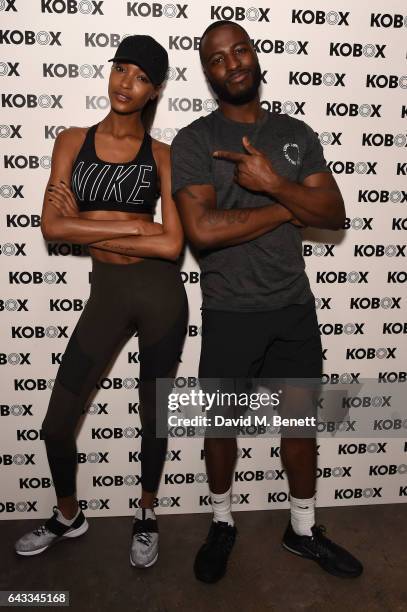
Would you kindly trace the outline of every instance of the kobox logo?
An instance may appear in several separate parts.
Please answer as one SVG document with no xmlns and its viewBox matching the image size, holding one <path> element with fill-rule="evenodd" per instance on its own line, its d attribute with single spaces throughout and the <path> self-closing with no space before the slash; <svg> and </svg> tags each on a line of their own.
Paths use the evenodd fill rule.
<svg viewBox="0 0 407 612">
<path fill-rule="evenodd" d="M 363 218 L 358 217 L 352 218 L 346 217 L 345 222 L 342 228 L 348 230 L 350 229 L 360 231 L 371 230 L 373 229 L 372 225 L 373 221 L 373 218 L 367 218 L 363 217 Z"/>
<path fill-rule="evenodd" d="M 316 282 L 325 284 L 326 283 L 333 284 L 337 283 L 341 284 L 345 283 L 360 284 L 367 284 L 368 282 L 367 278 L 370 271 L 353 271 L 349 272 L 343 271 L 318 271 L 316 275 Z"/>
<path fill-rule="evenodd" d="M 179 496 L 173 497 L 175 496 L 167 497 L 169 496 L 164 496 L 159 498 L 155 498 L 153 504 L 154 507 L 163 507 L 167 508 L 172 507 L 181 507 L 181 497 Z M 129 509 L 135 509 L 140 507 L 141 498 L 129 498 Z"/>
<path fill-rule="evenodd" d="M 70 255 L 79 256 L 83 256 L 88 254 L 88 250 L 86 245 L 74 245 L 67 243 L 47 243 L 48 255 L 51 256 L 66 256 Z"/>
<path fill-rule="evenodd" d="M 48 327 L 44 327 L 41 325 L 35 325 L 35 327 L 30 327 L 28 324 L 23 327 L 20 325 L 11 325 L 11 338 L 35 338 L 37 339 L 46 338 L 54 340 L 56 338 L 69 338 L 68 333 L 68 326 L 66 325 L 62 326 L 48 325 Z"/>
<path fill-rule="evenodd" d="M 40 215 L 29 214 L 6 214 L 6 223 L 7 227 L 21 228 L 25 228 L 30 227 L 36 228 L 40 227 L 41 219 Z M 17 192 L 16 186 L 13 186 L 14 190 L 13 197 L 23 197 L 21 191 Z"/>
<path fill-rule="evenodd" d="M 85 47 L 99 47 L 103 48 L 107 47 L 111 47 L 115 48 L 118 47 L 121 41 L 129 35 L 127 34 L 122 35 L 115 33 L 98 33 L 94 32 L 88 33 L 85 32 L 84 37 Z"/>
<path fill-rule="evenodd" d="M 8 454 L 4 454 L 0 455 L 0 465 L 6 466 L 15 465 L 19 466 L 26 465 L 35 465 L 35 454 L 23 454 L 19 453 L 14 455 Z"/>
<path fill-rule="evenodd" d="M 82 453 L 84 452 L 77 453 L 77 460 L 78 464 L 87 463 L 110 463 L 108 458 L 109 452 L 100 452 L 94 451 L 89 453 Z"/>
<path fill-rule="evenodd" d="M 383 323 L 382 333 L 385 335 L 386 334 L 393 334 L 397 335 L 402 334 L 407 334 L 407 322 L 387 322 Z"/>
<path fill-rule="evenodd" d="M 384 372 L 379 372 L 378 377 L 378 383 L 403 383 L 407 382 L 407 371 L 402 371 L 396 372 L 394 371 L 390 372 L 386 371 Z"/>
<path fill-rule="evenodd" d="M 30 357 L 31 353 L 0 353 L 0 365 L 31 365 Z M 4 407 L 0 406 L 0 410 Z"/>
<path fill-rule="evenodd" d="M 28 299 L 18 299 L 11 298 L 4 300 L 0 299 L 0 312 L 6 311 L 13 312 L 19 312 L 23 311 L 27 312 L 29 311 L 28 306 Z"/>
<path fill-rule="evenodd" d="M 43 63 L 43 77 L 60 78 L 68 77 L 69 78 L 78 78 L 78 77 L 90 79 L 100 78 L 104 80 L 103 70 L 105 65 L 87 64 L 80 65 L 76 64 L 64 64 L 60 63 L 56 64 L 51 64 Z"/>
<path fill-rule="evenodd" d="M 371 203 L 407 203 L 407 191 L 394 190 L 390 191 L 386 190 L 359 190 L 358 195 L 358 202 Z"/>
<path fill-rule="evenodd" d="M 23 185 L 0 185 L 0 198 L 9 198 L 13 199 L 20 198 L 24 198 L 23 191 Z M 7 215 L 7 220 L 11 215 Z"/>
<path fill-rule="evenodd" d="M 350 309 L 364 310 L 369 309 L 373 310 L 382 309 L 388 310 L 397 309 L 401 309 L 400 301 L 401 303 L 401 297 L 384 297 L 382 298 L 374 296 L 376 297 L 350 297 Z"/>
<path fill-rule="evenodd" d="M 9 76 L 7 77 L 14 76 L 18 77 L 21 76 L 21 75 L 18 69 L 20 64 L 17 62 L 0 62 L 0 77 L 3 76 Z"/>
<path fill-rule="evenodd" d="M 345 116 L 352 117 L 362 117 L 367 118 L 381 117 L 380 111 L 382 106 L 381 104 L 374 104 L 362 103 L 362 104 L 342 102 L 327 102 L 326 107 L 326 116 L 337 116 L 341 117 Z"/>
<path fill-rule="evenodd" d="M 247 8 L 239 6 L 232 7 L 230 6 L 216 6 L 212 5 L 211 7 L 210 20 L 222 20 L 244 21 L 244 20 L 270 23 L 269 11 L 270 13 L 270 8 L 252 7 Z"/>
<path fill-rule="evenodd" d="M 252 44 L 257 53 L 263 53 L 268 54 L 272 53 L 277 54 L 281 54 L 286 53 L 292 55 L 308 55 L 307 47 L 310 41 L 300 41 L 288 40 L 290 41 L 263 39 L 251 39 Z"/>
<path fill-rule="evenodd" d="M 396 14 L 382 13 L 371 13 L 370 26 L 373 27 L 379 27 L 388 28 L 390 27 L 400 29 L 398 28 L 407 27 L 407 15 Z"/>
<path fill-rule="evenodd" d="M 1 96 L 1 106 L 4 108 L 37 108 L 56 109 L 54 108 L 62 109 L 62 95 L 56 95 L 40 94 L 42 95 L 30 94 L 10 93 L 6 94 L 2 93 Z"/>
<path fill-rule="evenodd" d="M 156 2 L 127 2 L 127 16 L 163 18 L 161 17 L 181 19 L 182 18 L 187 19 L 188 17 L 186 11 L 188 7 L 188 4 L 180 4 L 176 3 L 172 4 L 163 4 Z"/>
<path fill-rule="evenodd" d="M 330 145 L 342 145 L 341 139 L 342 135 L 342 132 L 323 132 L 318 134 L 319 139 L 321 143 L 323 146 Z"/>
<path fill-rule="evenodd" d="M 316 473 L 316 477 L 325 479 L 326 478 L 337 478 L 352 477 L 351 472 L 352 466 L 336 466 L 338 467 L 333 467 L 317 468 Z"/>
<path fill-rule="evenodd" d="M 0 502 L 0 513 L 28 512 L 38 512 L 37 506 L 38 500 L 30 501 L 12 501 L 8 500 Z"/>
<path fill-rule="evenodd" d="M 347 454 L 351 455 L 355 454 L 359 454 L 374 453 L 372 454 L 386 453 L 387 442 L 373 442 L 368 444 L 364 443 L 355 444 L 357 443 L 345 444 L 340 443 L 338 447 L 338 455 Z"/>
<path fill-rule="evenodd" d="M 60 36 L 62 32 L 44 31 L 35 32 L 30 30 L 0 30 L 0 44 L 15 45 L 24 45 L 31 46 L 37 44 L 43 46 L 61 46 Z"/>
<path fill-rule="evenodd" d="M 204 100 L 200 98 L 173 98 L 169 97 L 168 100 L 168 110 L 178 112 L 211 112 L 217 108 L 217 101 L 211 98 Z"/>
<path fill-rule="evenodd" d="M 407 472 L 407 464 L 401 464 L 397 465 L 393 464 L 388 465 L 375 465 L 369 467 L 369 476 L 398 475 L 405 475 Z"/>
<path fill-rule="evenodd" d="M 98 475 L 92 477 L 92 483 L 94 487 L 131 486 L 136 486 L 141 484 L 141 476 L 130 474 L 125 475 Z"/>
<path fill-rule="evenodd" d="M 342 384 L 346 385 L 351 384 L 359 384 L 360 373 L 350 372 L 346 372 L 344 373 L 327 373 L 323 374 L 321 379 L 323 384 Z"/>
<path fill-rule="evenodd" d="M 346 73 L 331 73 L 309 72 L 289 71 L 289 85 L 302 85 L 306 86 L 310 85 L 315 86 L 342 87 L 346 87 L 344 80 Z"/>
<path fill-rule="evenodd" d="M 376 169 L 378 162 L 361 161 L 357 162 L 349 161 L 329 161 L 327 165 L 331 172 L 335 174 L 363 174 L 368 175 L 372 174 L 375 175 L 377 174 Z"/>
<path fill-rule="evenodd" d="M 405 252 L 407 245 L 405 244 L 401 245 L 397 244 L 384 245 L 378 244 L 373 245 L 371 244 L 355 244 L 354 247 L 354 256 L 357 257 L 404 257 L 406 256 Z"/>
<path fill-rule="evenodd" d="M 403 419 L 382 419 L 374 421 L 373 430 L 385 431 L 394 430 L 407 429 L 407 419 L 401 420 Z"/>
<path fill-rule="evenodd" d="M 0 255 L 7 256 L 26 256 L 27 254 L 25 250 L 26 243 L 7 243 L 0 246 Z"/>
<path fill-rule="evenodd" d="M 92 428 L 91 433 L 91 439 L 107 439 L 138 438 L 141 434 L 141 430 L 137 427 L 127 427 L 121 428 L 117 427 L 113 428 L 102 428 Z"/>
<path fill-rule="evenodd" d="M 78 500 L 78 505 L 82 511 L 87 510 L 94 510 L 92 511 L 101 510 L 109 510 L 110 508 L 109 503 L 111 499 L 107 498 L 105 499 L 94 499 L 86 500 L 82 499 Z"/>
<path fill-rule="evenodd" d="M 16 139 L 14 138 L 20 139 L 22 138 L 21 131 L 22 125 L 0 125 L 0 138 L 1 138 Z"/>
<path fill-rule="evenodd" d="M 407 134 L 403 133 L 394 134 L 388 133 L 383 134 L 381 133 L 362 133 L 362 146 L 383 146 L 387 147 L 391 146 L 402 147 L 407 147 Z"/>
<path fill-rule="evenodd" d="M 266 100 L 261 100 L 261 106 L 265 109 L 271 112 L 281 114 L 281 113 L 295 116 L 300 115 L 305 116 L 305 102 L 292 101 Z"/>
<path fill-rule="evenodd" d="M 4 11 L 6 12 L 10 11 L 14 12 L 18 12 L 16 6 L 15 7 L 16 0 L 0 0 L 0 11 Z"/>
<path fill-rule="evenodd" d="M 3 160 L 4 168 L 9 169 L 36 169 L 41 168 L 49 170 L 51 166 L 51 156 L 44 156 L 40 157 L 36 155 L 4 155 Z"/>
<path fill-rule="evenodd" d="M 44 273 L 38 271 L 24 271 L 20 272 L 9 272 L 9 283 L 12 284 L 51 284 L 67 284 L 66 277 L 67 271 L 63 272 L 55 271 L 56 272 L 48 271 Z"/>
<path fill-rule="evenodd" d="M 316 309 L 321 310 L 331 310 L 331 304 L 332 298 L 330 297 L 326 298 L 322 297 L 321 298 L 317 297 L 316 299 L 315 297 L 315 305 Z"/>
<path fill-rule="evenodd" d="M 349 26 L 349 18 L 350 12 L 334 11 L 328 11 L 328 12 L 320 10 L 315 11 L 311 10 L 304 10 L 292 9 L 292 23 L 323 25 L 325 24 L 337 26 Z"/>
<path fill-rule="evenodd" d="M 394 89 L 399 87 L 405 89 L 403 88 L 407 88 L 407 75 L 397 76 L 399 75 L 367 74 L 366 79 L 366 87 L 377 88 L 387 88 Z"/>
<path fill-rule="evenodd" d="M 321 257 L 333 257 L 335 256 L 334 252 L 335 244 L 319 244 L 315 245 L 307 244 L 303 244 L 303 256 L 306 257 L 312 256 Z"/>
<path fill-rule="evenodd" d="M 380 359 L 396 359 L 396 353 L 397 347 L 382 347 L 378 348 L 370 347 L 356 347 L 351 348 L 346 348 L 346 359 L 359 359 L 363 360 Z"/>
<path fill-rule="evenodd" d="M 362 488 L 346 489 L 335 489 L 334 499 L 343 499 L 347 500 L 349 499 L 353 499 L 368 498 L 366 499 L 375 498 L 382 498 L 382 487 L 376 488 L 372 487 L 361 489 Z"/>
<path fill-rule="evenodd" d="M 26 404 L 19 405 L 13 404 L 15 405 L 8 405 L 4 404 L 0 406 L 0 416 L 16 416 L 18 417 L 33 416 L 32 409 L 32 404 L 24 405 Z"/>
<path fill-rule="evenodd" d="M 362 323 L 326 323 L 318 325 L 320 334 L 323 335 L 364 335 L 364 328 L 365 322 Z"/>
<path fill-rule="evenodd" d="M 340 42 L 331 42 L 330 45 L 329 56 L 346 57 L 361 57 L 363 56 L 367 58 L 386 58 L 384 52 L 387 45 L 385 44 L 368 44 Z"/>
<path fill-rule="evenodd" d="M 84 308 L 88 300 L 86 299 L 75 298 L 71 299 L 67 298 L 63 299 L 55 299 L 51 298 L 49 301 L 49 310 L 52 312 L 69 312 L 67 311 L 81 312 Z"/>
<path fill-rule="evenodd" d="M 102 8 L 103 8 L 104 0 L 41 0 L 41 13 L 51 13 L 60 14 L 64 13 L 69 14 L 94 15 L 104 15 Z"/>
</svg>

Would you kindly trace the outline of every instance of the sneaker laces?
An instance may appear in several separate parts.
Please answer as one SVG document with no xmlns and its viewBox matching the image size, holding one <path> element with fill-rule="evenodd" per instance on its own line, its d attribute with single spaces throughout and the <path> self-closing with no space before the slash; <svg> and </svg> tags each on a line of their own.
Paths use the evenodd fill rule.
<svg viewBox="0 0 407 612">
<path fill-rule="evenodd" d="M 46 523 L 33 530 L 33 533 L 37 536 L 41 536 L 46 534 L 47 533 L 52 533 L 47 527 L 47 523 Z M 50 518 L 52 518 L 56 517 L 58 509 L 57 506 L 53 506 L 53 517 Z M 52 519 L 47 519 L 50 520 Z"/>
<path fill-rule="evenodd" d="M 48 530 L 45 525 L 41 525 L 41 526 L 33 530 L 33 532 L 36 536 L 40 536 L 45 535 L 48 531 Z"/>
<path fill-rule="evenodd" d="M 233 536 L 230 532 L 226 527 L 230 527 L 226 523 L 220 522 L 214 522 L 213 524 L 214 526 L 209 535 L 208 544 L 215 545 L 220 551 L 228 554 L 231 552 L 234 542 Z"/>
<path fill-rule="evenodd" d="M 331 540 L 325 536 L 326 530 L 326 526 L 322 525 L 315 525 L 312 529 L 313 534 L 312 539 L 316 546 L 315 547 L 318 553 L 327 554 L 331 554 L 331 550 L 330 543 L 331 545 Z"/>
<path fill-rule="evenodd" d="M 135 535 L 135 539 L 139 542 L 145 545 L 145 546 L 149 546 L 151 544 L 152 538 L 151 534 L 147 532 L 140 532 L 142 533 L 138 533 Z"/>
<path fill-rule="evenodd" d="M 146 546 L 151 545 L 152 539 L 152 533 L 157 532 L 156 520 L 148 518 L 146 519 L 135 519 L 134 528 L 134 536 L 136 540 Z"/>
</svg>

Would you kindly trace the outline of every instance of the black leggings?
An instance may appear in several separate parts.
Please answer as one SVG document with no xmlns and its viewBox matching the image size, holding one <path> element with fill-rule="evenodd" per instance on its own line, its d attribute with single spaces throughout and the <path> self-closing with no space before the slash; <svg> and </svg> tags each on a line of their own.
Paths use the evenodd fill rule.
<svg viewBox="0 0 407 612">
<path fill-rule="evenodd" d="M 140 365 L 139 404 L 142 433 L 141 450 L 141 482 L 143 490 L 154 493 L 158 487 L 167 448 L 167 438 L 156 438 L 156 378 L 174 377 L 185 336 L 188 312 L 188 301 L 178 265 L 172 262 L 158 259 L 148 259 L 132 264 L 123 264 L 104 263 L 94 259 L 93 264 L 90 296 L 68 343 L 55 381 L 47 413 L 42 424 L 42 428 L 48 459 L 57 497 L 71 496 L 76 492 L 75 481 L 77 461 L 75 429 L 96 384 L 111 360 L 123 343 L 138 331 Z"/>
</svg>

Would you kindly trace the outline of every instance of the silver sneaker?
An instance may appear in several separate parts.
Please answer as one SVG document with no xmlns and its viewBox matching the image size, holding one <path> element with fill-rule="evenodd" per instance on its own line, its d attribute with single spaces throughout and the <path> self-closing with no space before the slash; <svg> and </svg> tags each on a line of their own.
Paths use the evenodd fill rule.
<svg viewBox="0 0 407 612">
<path fill-rule="evenodd" d="M 89 526 L 81 509 L 73 524 L 69 526 L 62 523 L 57 519 L 64 518 L 57 506 L 53 506 L 53 516 L 46 521 L 43 525 L 24 535 L 15 543 L 15 550 L 19 555 L 30 556 L 41 553 L 52 545 L 66 538 L 74 538 L 79 536 L 86 532 Z"/>
<path fill-rule="evenodd" d="M 133 567 L 144 568 L 152 566 L 158 560 L 158 541 L 159 537 L 157 521 L 153 513 L 154 518 L 147 518 L 145 509 L 142 509 L 142 518 L 134 517 L 133 521 L 132 536 L 132 540 L 130 554 L 130 562 Z"/>
</svg>

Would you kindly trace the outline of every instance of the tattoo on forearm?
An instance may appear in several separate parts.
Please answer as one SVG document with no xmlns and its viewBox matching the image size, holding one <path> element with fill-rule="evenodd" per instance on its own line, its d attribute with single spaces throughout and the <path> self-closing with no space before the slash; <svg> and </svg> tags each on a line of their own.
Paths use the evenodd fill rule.
<svg viewBox="0 0 407 612">
<path fill-rule="evenodd" d="M 105 250 L 120 253 L 133 255 L 135 250 L 131 247 L 125 247 L 120 244 L 113 242 L 109 240 L 107 243 L 102 241 L 89 245 L 94 248 L 98 248 L 101 250 Z"/>
<path fill-rule="evenodd" d="M 245 209 L 235 209 L 221 210 L 212 208 L 212 202 L 208 197 L 200 201 L 202 206 L 207 208 L 203 214 L 202 219 L 211 225 L 216 225 L 222 223 L 226 223 L 230 225 L 238 223 L 245 224 L 251 215 L 251 210 Z M 195 200 L 200 198 L 187 186 L 180 190 L 189 197 Z"/>
<path fill-rule="evenodd" d="M 181 191 L 193 199 L 197 199 L 197 197 L 191 190 L 188 186 L 185 186 Z"/>
<path fill-rule="evenodd" d="M 222 223 L 227 223 L 228 225 L 232 225 L 238 223 L 242 224 L 246 223 L 250 216 L 252 210 L 237 210 L 227 210 L 207 209 L 203 215 L 203 219 L 211 225 L 216 225 Z"/>
</svg>

